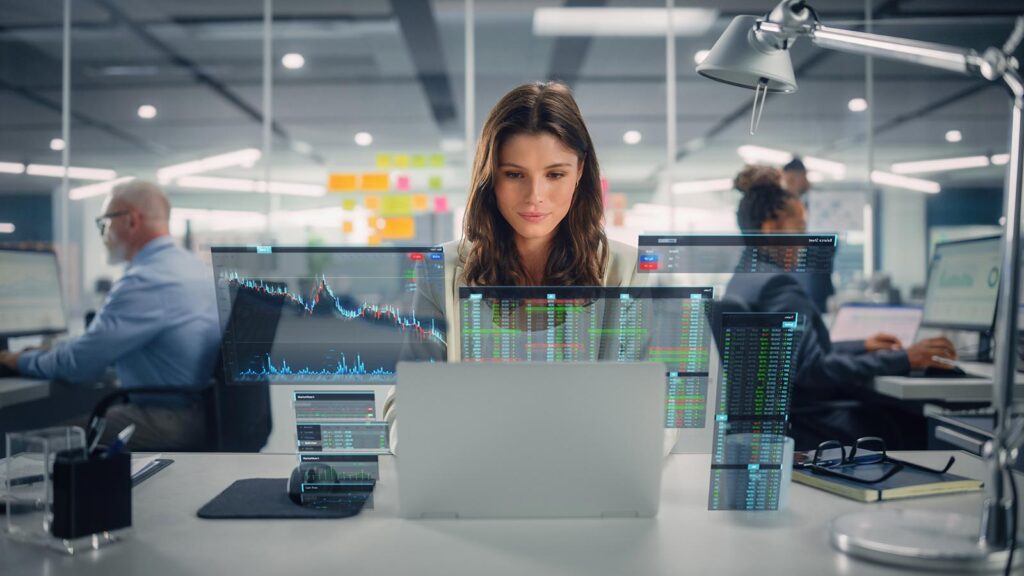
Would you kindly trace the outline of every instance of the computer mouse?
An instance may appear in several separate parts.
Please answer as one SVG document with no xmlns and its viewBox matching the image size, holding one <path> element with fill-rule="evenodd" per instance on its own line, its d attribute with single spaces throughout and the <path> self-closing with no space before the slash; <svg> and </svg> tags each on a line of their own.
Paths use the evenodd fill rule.
<svg viewBox="0 0 1024 576">
<path fill-rule="evenodd" d="M 329 465 L 321 463 L 303 463 L 293 469 L 287 483 L 287 492 L 290 499 L 296 504 L 300 505 L 304 504 L 302 497 L 303 493 L 303 484 L 326 483 L 338 482 L 337 473 L 334 468 Z"/>
</svg>

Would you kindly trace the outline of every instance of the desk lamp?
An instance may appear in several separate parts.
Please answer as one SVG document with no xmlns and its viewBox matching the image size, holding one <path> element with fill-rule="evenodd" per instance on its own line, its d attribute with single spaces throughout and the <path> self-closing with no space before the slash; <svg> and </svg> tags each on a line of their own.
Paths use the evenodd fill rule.
<svg viewBox="0 0 1024 576">
<path fill-rule="evenodd" d="M 756 130 L 767 93 L 794 93 L 797 89 L 788 49 L 802 36 L 821 47 L 856 54 L 876 56 L 941 69 L 1004 84 L 1013 100 L 1008 171 L 1006 178 L 1004 208 L 1006 227 L 1003 240 L 996 334 L 1002 342 L 996 349 L 992 405 L 996 411 L 995 433 L 982 450 L 987 466 L 986 497 L 979 517 L 928 510 L 878 510 L 843 515 L 833 520 L 830 529 L 831 543 L 846 554 L 890 564 L 936 570 L 953 570 L 963 573 L 997 569 L 1013 562 L 1016 539 L 1016 488 L 1009 468 L 1024 441 L 1024 418 L 1013 420 L 1011 412 L 1014 388 L 1018 290 L 1020 278 L 1020 239 L 1024 86 L 1017 61 L 1012 55 L 1024 36 L 1024 17 L 1018 18 L 1013 32 L 1002 48 L 991 47 L 980 54 L 974 50 L 829 27 L 820 22 L 812 6 L 802 0 L 783 0 L 764 17 L 738 16 L 730 24 L 696 71 L 712 80 L 756 90 L 751 119 L 751 134 Z"/>
</svg>

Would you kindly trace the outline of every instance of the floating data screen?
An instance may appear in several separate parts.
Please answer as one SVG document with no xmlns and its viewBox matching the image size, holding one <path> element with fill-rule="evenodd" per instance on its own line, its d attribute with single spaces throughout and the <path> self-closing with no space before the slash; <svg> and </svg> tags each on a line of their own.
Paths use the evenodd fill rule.
<svg viewBox="0 0 1024 576">
<path fill-rule="evenodd" d="M 334 469 L 337 482 L 362 482 L 379 480 L 380 476 L 379 469 L 379 457 L 375 455 L 320 454 L 300 454 L 299 459 L 300 464 L 305 465 L 318 463 L 327 465 Z"/>
<path fill-rule="evenodd" d="M 293 401 L 296 422 L 330 420 L 372 420 L 376 419 L 375 394 L 371 391 L 344 391 L 342 392 L 295 392 Z"/>
<path fill-rule="evenodd" d="M 733 235 L 695 235 L 639 236 L 637 270 L 641 273 L 766 273 L 789 272 L 831 273 L 839 236 L 833 234 L 737 234 Z"/>
<path fill-rule="evenodd" d="M 382 421 L 372 422 L 339 422 L 297 423 L 298 452 L 363 452 L 384 453 L 389 451 L 387 423 Z"/>
<path fill-rule="evenodd" d="M 799 319 L 796 313 L 755 313 L 727 314 L 722 315 L 722 366 L 716 410 L 709 499 L 709 510 L 778 510 L 794 357 L 799 339 Z"/>
<path fill-rule="evenodd" d="M 707 373 L 689 373 L 671 372 L 667 374 L 666 428 L 703 428 L 705 423 L 707 403 L 708 377 Z"/>
<path fill-rule="evenodd" d="M 462 362 L 514 362 L 657 361 L 666 364 L 666 427 L 703 427 L 711 340 L 709 318 L 714 289 L 706 287 L 464 287 L 459 290 Z"/>
<path fill-rule="evenodd" d="M 0 336 L 10 336 L 59 333 L 67 329 L 57 257 L 55 253 L 47 251 L 11 250 L 0 250 Z"/>
<path fill-rule="evenodd" d="M 994 321 L 1000 273 L 1001 237 L 994 236 L 976 239 L 941 243 L 936 246 L 929 271 L 922 324 L 931 327 L 984 331 L 991 330 Z"/>
<path fill-rule="evenodd" d="M 418 289 L 443 294 L 444 270 L 441 248 L 235 247 L 213 247 L 212 254 L 220 315 L 223 326 L 223 352 L 225 372 L 229 383 L 268 382 L 272 384 L 327 384 L 394 383 L 396 364 L 413 345 L 418 349 L 418 361 L 445 361 L 445 319 L 416 313 L 415 304 Z"/>
</svg>

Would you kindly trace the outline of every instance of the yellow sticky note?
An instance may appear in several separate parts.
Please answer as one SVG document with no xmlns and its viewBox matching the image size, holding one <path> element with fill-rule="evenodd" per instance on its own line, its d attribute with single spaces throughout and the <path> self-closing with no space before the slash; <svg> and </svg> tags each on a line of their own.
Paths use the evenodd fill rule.
<svg viewBox="0 0 1024 576">
<path fill-rule="evenodd" d="M 383 216 L 405 216 L 411 214 L 413 209 L 412 202 L 412 196 L 408 195 L 387 195 L 382 197 L 382 202 L 380 211 Z"/>
<path fill-rule="evenodd" d="M 395 167 L 400 168 L 408 168 L 410 161 L 410 157 L 406 154 L 396 154 L 393 158 L 393 163 Z"/>
<path fill-rule="evenodd" d="M 348 198 L 342 201 L 342 209 L 347 211 L 351 211 L 356 209 L 357 205 L 356 199 L 352 198 Z"/>
<path fill-rule="evenodd" d="M 429 197 L 425 194 L 418 194 L 412 196 L 411 201 L 413 211 L 424 211 L 428 209 L 429 205 Z"/>
<path fill-rule="evenodd" d="M 384 169 L 385 168 L 389 168 L 391 165 L 391 155 L 382 153 L 376 155 L 375 159 L 376 167 Z"/>
<path fill-rule="evenodd" d="M 445 158 L 444 154 L 432 154 L 430 157 L 430 165 L 433 167 L 443 167 L 444 165 Z"/>
<path fill-rule="evenodd" d="M 381 201 L 380 197 L 376 196 L 367 196 L 364 200 L 364 207 L 369 210 L 375 211 L 379 210 L 381 205 Z"/>
<path fill-rule="evenodd" d="M 381 235 L 372 235 L 368 237 L 367 242 L 368 245 L 373 246 L 381 244 L 382 239 Z"/>
<path fill-rule="evenodd" d="M 441 176 L 436 175 L 429 178 L 428 185 L 429 189 L 434 190 L 438 190 L 442 189 L 443 185 L 442 178 Z"/>
<path fill-rule="evenodd" d="M 424 155 L 420 154 L 414 154 L 411 158 L 412 167 L 417 168 L 425 168 L 427 164 L 427 159 Z"/>
<path fill-rule="evenodd" d="M 389 188 L 389 173 L 363 173 L 361 180 L 361 190 L 369 192 L 386 192 Z"/>
<path fill-rule="evenodd" d="M 327 188 L 329 192 L 348 192 L 356 190 L 357 186 L 357 179 L 356 174 L 348 173 L 330 173 L 329 175 Z"/>
<path fill-rule="evenodd" d="M 414 237 L 415 233 L 415 220 L 411 217 L 398 217 L 396 218 L 383 218 L 384 226 L 381 232 L 382 238 L 391 239 L 408 239 Z"/>
<path fill-rule="evenodd" d="M 342 221 L 342 232 L 347 234 L 353 232 L 354 228 L 354 223 L 351 221 Z"/>
</svg>

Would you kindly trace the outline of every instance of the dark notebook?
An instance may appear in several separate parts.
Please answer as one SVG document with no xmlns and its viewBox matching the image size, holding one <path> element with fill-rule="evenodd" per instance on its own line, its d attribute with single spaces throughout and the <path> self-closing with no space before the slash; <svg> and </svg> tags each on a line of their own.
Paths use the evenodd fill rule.
<svg viewBox="0 0 1024 576">
<path fill-rule="evenodd" d="M 902 470 L 883 482 L 868 484 L 822 474 L 817 474 L 808 469 L 794 468 L 793 473 L 794 481 L 858 501 L 867 502 L 975 491 L 981 490 L 983 482 L 948 473 L 940 474 L 920 470 L 905 466 Z M 875 464 L 861 464 L 854 466 L 844 466 L 837 470 L 846 475 L 867 479 L 880 478 L 896 464 L 883 462 Z"/>
</svg>

